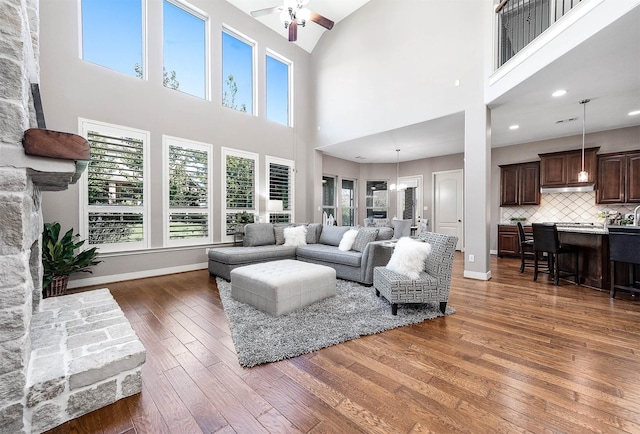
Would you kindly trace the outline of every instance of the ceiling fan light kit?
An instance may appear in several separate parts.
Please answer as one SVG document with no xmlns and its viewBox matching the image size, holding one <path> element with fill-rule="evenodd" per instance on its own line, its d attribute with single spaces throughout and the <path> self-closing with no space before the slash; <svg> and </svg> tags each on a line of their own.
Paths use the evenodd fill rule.
<svg viewBox="0 0 640 434">
<path fill-rule="evenodd" d="M 297 40 L 297 26 L 305 27 L 307 21 L 312 21 L 329 30 L 333 28 L 334 22 L 317 13 L 311 11 L 304 7 L 310 0 L 284 0 L 283 6 L 269 8 L 252 11 L 251 14 L 254 18 L 279 12 L 280 19 L 283 23 L 285 28 L 289 30 L 288 38 L 291 43 Z"/>
</svg>

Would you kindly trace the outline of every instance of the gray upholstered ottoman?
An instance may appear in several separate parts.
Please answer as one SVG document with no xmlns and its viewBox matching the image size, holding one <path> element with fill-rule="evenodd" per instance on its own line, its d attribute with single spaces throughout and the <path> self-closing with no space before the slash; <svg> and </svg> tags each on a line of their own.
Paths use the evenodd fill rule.
<svg viewBox="0 0 640 434">
<path fill-rule="evenodd" d="M 255 264 L 237 268 L 231 271 L 231 295 L 235 300 L 246 303 L 260 310 L 276 316 L 286 314 L 336 294 L 336 273 L 334 269 L 326 266 L 293 260 L 282 260 Z"/>
</svg>

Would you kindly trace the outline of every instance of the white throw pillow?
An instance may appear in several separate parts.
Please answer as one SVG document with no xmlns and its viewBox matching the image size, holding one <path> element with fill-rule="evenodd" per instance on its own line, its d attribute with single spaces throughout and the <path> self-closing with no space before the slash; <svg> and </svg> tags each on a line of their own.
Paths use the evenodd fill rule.
<svg viewBox="0 0 640 434">
<path fill-rule="evenodd" d="M 386 268 L 397 273 L 408 276 L 411 280 L 415 280 L 419 279 L 420 272 L 424 270 L 425 266 L 425 260 L 431 252 L 431 244 L 415 240 L 408 237 L 401 237 L 398 241 Z"/>
<path fill-rule="evenodd" d="M 351 229 L 346 232 L 345 233 L 342 238 L 338 247 L 340 251 L 350 251 L 355 241 L 355 239 L 358 233 L 358 229 Z"/>
<path fill-rule="evenodd" d="M 307 245 L 306 241 L 307 227 L 303 225 L 299 226 L 293 227 L 288 227 L 284 229 L 284 240 L 285 238 L 284 246 L 298 246 Z"/>
</svg>

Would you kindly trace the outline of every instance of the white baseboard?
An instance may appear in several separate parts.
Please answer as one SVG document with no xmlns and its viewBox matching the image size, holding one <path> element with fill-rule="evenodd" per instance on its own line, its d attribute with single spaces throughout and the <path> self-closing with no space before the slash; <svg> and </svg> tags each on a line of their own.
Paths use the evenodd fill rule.
<svg viewBox="0 0 640 434">
<path fill-rule="evenodd" d="M 491 276 L 491 272 L 490 270 L 485 273 L 481 272 L 477 272 L 465 270 L 463 276 L 466 278 L 468 278 L 485 281 L 490 280 Z"/>
<path fill-rule="evenodd" d="M 490 255 L 497 255 L 498 253 L 498 251 L 496 250 L 490 250 Z"/>
<path fill-rule="evenodd" d="M 82 279 L 70 280 L 68 286 L 69 289 L 87 286 L 99 285 L 127 280 L 137 279 L 164 275 L 197 270 L 205 269 L 208 267 L 208 263 L 201 263 L 199 264 L 195 264 L 165 268 L 126 273 L 95 277 L 91 277 Z"/>
</svg>

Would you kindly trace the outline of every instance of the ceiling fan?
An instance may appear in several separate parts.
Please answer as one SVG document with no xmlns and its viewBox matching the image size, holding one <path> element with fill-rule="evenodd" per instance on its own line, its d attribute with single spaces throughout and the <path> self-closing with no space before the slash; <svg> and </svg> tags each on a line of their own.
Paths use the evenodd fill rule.
<svg viewBox="0 0 640 434">
<path fill-rule="evenodd" d="M 297 40 L 297 26 L 304 27 L 308 21 L 314 22 L 329 30 L 334 26 L 334 22 L 317 13 L 310 10 L 305 7 L 309 0 L 284 0 L 283 6 L 278 6 L 252 11 L 250 16 L 258 17 L 276 13 L 280 13 L 280 18 L 284 24 L 285 28 L 289 31 L 288 36 L 288 40 L 292 42 Z"/>
</svg>

